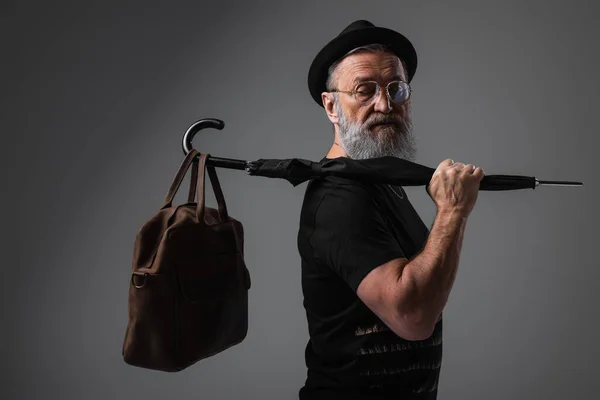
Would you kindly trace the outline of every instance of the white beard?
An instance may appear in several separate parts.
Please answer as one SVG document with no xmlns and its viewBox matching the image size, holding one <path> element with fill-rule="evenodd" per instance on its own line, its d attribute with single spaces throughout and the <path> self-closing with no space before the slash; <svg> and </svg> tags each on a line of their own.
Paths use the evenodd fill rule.
<svg viewBox="0 0 600 400">
<path fill-rule="evenodd" d="M 337 100 L 335 105 L 339 120 L 338 124 L 339 128 L 339 137 L 341 146 L 351 159 L 364 159 L 391 156 L 397 157 L 411 161 L 415 161 L 416 149 L 416 143 L 412 131 L 412 123 L 410 114 L 405 120 L 395 116 L 378 113 L 373 115 L 362 125 L 348 121 L 340 106 Z M 385 121 L 392 121 L 396 124 L 378 127 L 373 127 L 373 123 L 380 123 Z"/>
</svg>

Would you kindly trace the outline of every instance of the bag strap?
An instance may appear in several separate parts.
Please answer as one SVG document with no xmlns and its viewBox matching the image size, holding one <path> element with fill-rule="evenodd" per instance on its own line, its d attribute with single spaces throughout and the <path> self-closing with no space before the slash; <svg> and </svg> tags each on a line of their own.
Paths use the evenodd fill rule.
<svg viewBox="0 0 600 400">
<path fill-rule="evenodd" d="M 225 200 L 216 171 L 215 167 L 211 166 L 207 166 L 208 173 L 218 206 L 218 211 L 220 219 L 223 221 L 227 220 L 229 218 L 226 204 Z"/>
<path fill-rule="evenodd" d="M 165 198 L 163 207 L 161 209 L 167 208 L 172 206 L 173 199 L 183 180 L 194 158 L 198 155 L 198 151 L 196 149 L 192 149 L 186 156 L 182 162 L 178 171 Z"/>
<path fill-rule="evenodd" d="M 188 198 L 188 203 L 193 203 L 195 199 L 196 189 L 197 185 L 198 169 L 198 156 L 193 159 L 192 167 L 192 171 L 191 175 L 189 191 Z"/>
<path fill-rule="evenodd" d="M 203 153 L 200 156 L 197 169 L 197 186 L 198 190 L 197 211 L 197 216 L 199 221 L 205 222 L 204 218 L 205 208 L 205 173 L 207 169 L 211 183 L 218 205 L 218 213 L 221 221 L 225 221 L 229 218 L 225 200 L 214 166 L 206 166 L 206 160 L 211 155 Z"/>
</svg>

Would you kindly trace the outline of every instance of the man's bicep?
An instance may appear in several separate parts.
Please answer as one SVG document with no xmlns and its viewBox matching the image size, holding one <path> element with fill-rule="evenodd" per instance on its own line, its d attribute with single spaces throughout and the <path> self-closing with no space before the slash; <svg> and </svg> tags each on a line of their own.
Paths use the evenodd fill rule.
<svg viewBox="0 0 600 400">
<path fill-rule="evenodd" d="M 368 273 L 360 283 L 356 292 L 361 301 L 395 333 L 406 340 L 421 340 L 430 334 L 417 327 L 412 321 L 410 309 L 411 299 L 410 286 L 402 283 L 402 273 L 404 268 L 409 262 L 407 258 L 401 257 L 387 262 L 377 267 Z"/>
</svg>

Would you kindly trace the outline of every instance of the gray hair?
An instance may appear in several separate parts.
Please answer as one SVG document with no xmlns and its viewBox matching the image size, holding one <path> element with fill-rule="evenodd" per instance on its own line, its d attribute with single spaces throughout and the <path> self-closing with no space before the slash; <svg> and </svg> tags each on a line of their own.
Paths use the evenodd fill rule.
<svg viewBox="0 0 600 400">
<path fill-rule="evenodd" d="M 364 51 L 371 52 L 386 52 L 387 50 L 386 46 L 381 44 L 370 44 L 355 48 L 347 53 L 330 66 L 328 70 L 328 77 L 326 83 L 326 88 L 328 92 L 334 89 L 333 84 L 336 77 L 335 72 L 336 69 L 343 60 L 348 56 L 352 54 Z M 334 96 L 337 95 L 334 91 Z M 404 66 L 404 63 L 401 64 Z"/>
</svg>

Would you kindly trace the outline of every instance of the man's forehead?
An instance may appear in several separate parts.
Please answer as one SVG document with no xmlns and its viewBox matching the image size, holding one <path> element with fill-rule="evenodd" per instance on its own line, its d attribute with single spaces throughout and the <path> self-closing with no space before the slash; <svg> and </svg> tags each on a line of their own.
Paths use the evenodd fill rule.
<svg viewBox="0 0 600 400">
<path fill-rule="evenodd" d="M 346 57 L 339 65 L 339 78 L 351 81 L 380 77 L 387 77 L 391 78 L 396 77 L 405 80 L 406 76 L 403 65 L 396 55 L 391 53 L 384 53 L 363 52 L 355 54 L 352 54 Z"/>
</svg>

